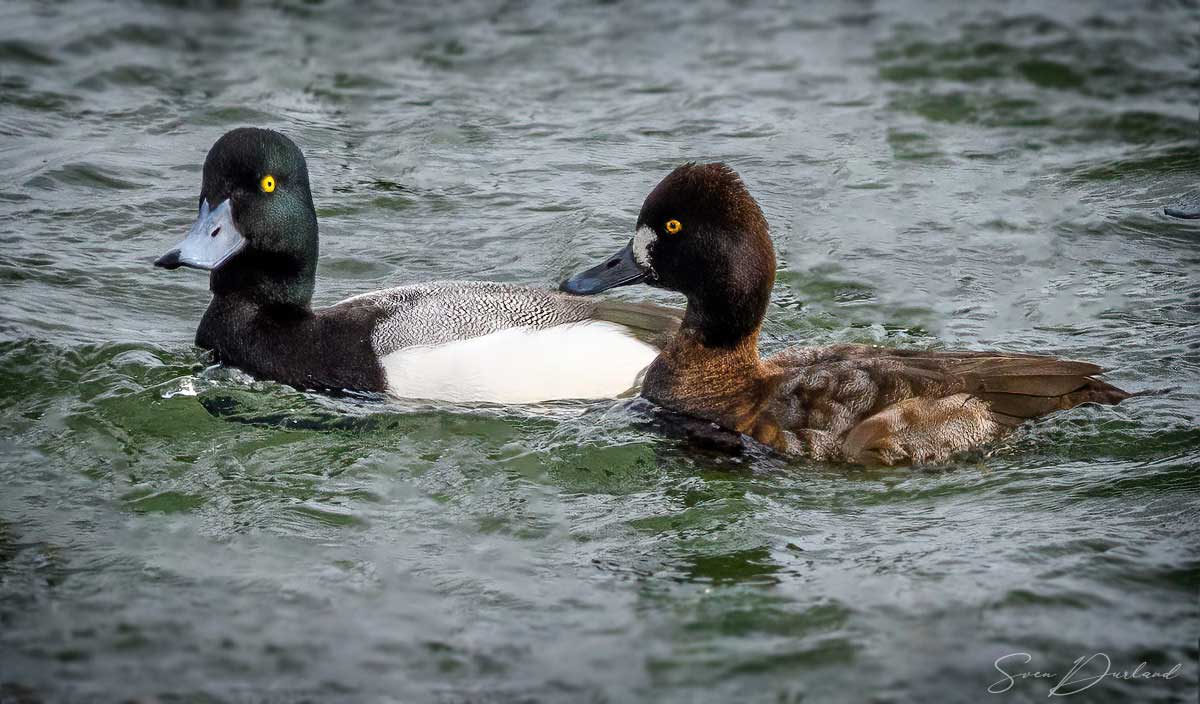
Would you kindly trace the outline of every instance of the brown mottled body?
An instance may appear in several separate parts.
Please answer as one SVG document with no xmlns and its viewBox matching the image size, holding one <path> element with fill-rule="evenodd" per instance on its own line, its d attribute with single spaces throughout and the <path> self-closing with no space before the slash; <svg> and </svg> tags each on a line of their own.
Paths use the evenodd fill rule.
<svg viewBox="0 0 1200 704">
<path fill-rule="evenodd" d="M 667 408 L 749 436 L 781 452 L 824 460 L 888 464 L 935 461 L 995 440 L 1025 420 L 1084 403 L 1116 403 L 1131 395 L 1094 377 L 1103 371 L 1096 365 L 1033 355 L 967 351 L 911 351 L 856 344 L 790 349 L 764 360 L 758 356 L 757 341 L 774 279 L 775 259 L 766 219 L 738 176 L 723 164 L 687 164 L 673 171 L 646 197 L 630 244 L 612 259 L 565 281 L 563 290 L 587 295 L 618 286 L 642 282 L 683 293 L 688 301 L 680 331 L 648 369 L 642 395 Z"/>
<path fill-rule="evenodd" d="M 1007 355 L 1002 353 L 905 351 L 865 345 L 793 348 L 764 360 L 758 356 L 755 334 L 732 348 L 707 348 L 693 331 L 684 329 L 658 357 L 647 373 L 643 394 L 652 401 L 745 434 L 781 452 L 820 460 L 875 464 L 937 461 L 998 439 L 1027 418 L 1089 402 L 1115 403 L 1130 395 L 1090 376 L 1102 371 L 1094 365 L 1031 355 Z"/>
</svg>

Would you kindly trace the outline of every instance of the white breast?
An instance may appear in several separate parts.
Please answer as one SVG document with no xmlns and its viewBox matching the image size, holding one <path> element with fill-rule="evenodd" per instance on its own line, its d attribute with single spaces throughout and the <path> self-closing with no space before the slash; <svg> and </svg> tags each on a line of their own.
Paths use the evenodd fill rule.
<svg viewBox="0 0 1200 704">
<path fill-rule="evenodd" d="M 657 350 L 630 335 L 620 326 L 605 322 L 591 321 L 538 329 L 524 327 L 504 329 L 487 335 L 434 346 L 405 347 L 380 359 L 386 375 L 388 392 L 395 397 L 466 402 L 529 403 L 553 400 L 613 398 L 635 387 L 639 374 L 656 358 Z"/>
</svg>

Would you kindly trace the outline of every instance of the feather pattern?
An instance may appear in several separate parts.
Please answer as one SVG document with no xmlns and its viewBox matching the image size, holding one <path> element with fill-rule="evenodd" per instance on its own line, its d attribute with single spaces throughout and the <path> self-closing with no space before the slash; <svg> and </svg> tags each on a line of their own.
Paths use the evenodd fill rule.
<svg viewBox="0 0 1200 704">
<path fill-rule="evenodd" d="M 678 328 L 681 312 L 670 308 L 648 304 L 635 304 L 576 297 L 554 291 L 496 282 L 467 282 L 447 281 L 396 287 L 355 296 L 338 305 L 368 305 L 379 310 L 380 318 L 372 333 L 372 345 L 379 358 L 408 347 L 439 345 L 479 337 L 516 327 L 542 330 L 561 325 L 592 320 L 615 322 L 656 341 Z"/>
<path fill-rule="evenodd" d="M 743 432 L 781 451 L 818 459 L 887 464 L 938 460 L 998 438 L 1023 421 L 1084 403 L 1116 403 L 1131 395 L 1092 376 L 1103 370 L 1094 364 L 1034 355 L 968 351 L 910 351 L 863 345 L 792 348 L 760 361 L 753 339 L 733 349 L 707 349 L 684 330 L 651 367 L 644 394 L 659 403 Z"/>
<path fill-rule="evenodd" d="M 765 216 L 739 176 L 725 164 L 680 165 L 649 193 L 637 218 L 630 265 L 624 254 L 564 282 L 564 287 L 585 294 L 640 281 L 684 294 L 688 301 L 681 326 L 646 372 L 642 395 L 667 409 L 749 436 L 779 451 L 818 459 L 887 464 L 938 460 L 996 439 L 1026 419 L 1089 402 L 1116 403 L 1131 395 L 1095 377 L 1104 370 L 1095 365 L 1037 355 L 968 351 L 909 351 L 862 345 L 793 348 L 764 360 L 759 357 L 758 339 L 775 277 L 774 250 Z M 617 267 L 618 275 L 595 273 Z"/>
<path fill-rule="evenodd" d="M 377 319 L 369 342 L 382 367 L 384 389 L 395 396 L 468 402 L 527 403 L 559 399 L 616 397 L 636 388 L 659 346 L 680 324 L 681 311 L 657 305 L 582 298 L 548 290 L 493 282 L 438 282 L 385 289 L 348 299 L 336 307 L 371 310 Z"/>
</svg>

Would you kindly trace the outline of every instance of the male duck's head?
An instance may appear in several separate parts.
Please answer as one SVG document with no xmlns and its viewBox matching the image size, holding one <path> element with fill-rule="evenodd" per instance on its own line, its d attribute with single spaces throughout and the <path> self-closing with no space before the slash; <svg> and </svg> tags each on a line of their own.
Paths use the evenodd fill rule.
<svg viewBox="0 0 1200 704">
<path fill-rule="evenodd" d="M 212 290 L 261 287 L 268 298 L 290 299 L 303 294 L 303 290 L 281 291 L 280 286 L 303 289 L 307 278 L 309 297 L 318 251 L 317 222 L 310 191 L 307 167 L 302 151 L 288 138 L 278 132 L 257 128 L 238 128 L 226 133 L 212 146 L 205 160 L 199 204 L 199 214 L 184 240 L 154 263 L 169 270 L 183 266 L 212 271 Z"/>
<path fill-rule="evenodd" d="M 634 237 L 621 251 L 603 263 L 563 281 L 561 290 L 587 296 L 618 286 L 642 282 L 683 293 L 689 300 L 689 315 L 705 332 L 706 341 L 712 344 L 731 344 L 757 328 L 765 311 L 775 273 L 775 256 L 764 215 L 737 174 L 723 163 L 682 165 L 661 181 L 645 200 L 638 218 Z"/>
</svg>

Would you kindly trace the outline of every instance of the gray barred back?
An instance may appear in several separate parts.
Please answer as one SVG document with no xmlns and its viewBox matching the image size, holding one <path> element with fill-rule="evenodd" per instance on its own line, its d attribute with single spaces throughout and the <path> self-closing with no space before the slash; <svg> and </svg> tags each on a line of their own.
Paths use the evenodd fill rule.
<svg viewBox="0 0 1200 704">
<path fill-rule="evenodd" d="M 598 301 L 569 295 L 549 290 L 496 282 L 469 282 L 447 281 L 402 286 L 373 292 L 350 298 L 338 305 L 371 305 L 380 309 L 380 318 L 372 333 L 372 346 L 379 357 L 406 347 L 442 344 L 481 336 L 514 327 L 546 328 L 594 319 Z"/>
</svg>

